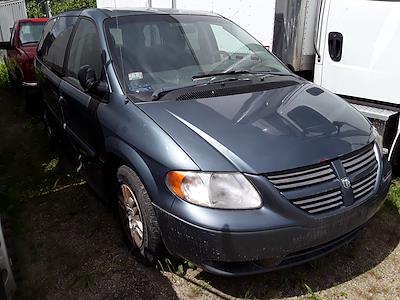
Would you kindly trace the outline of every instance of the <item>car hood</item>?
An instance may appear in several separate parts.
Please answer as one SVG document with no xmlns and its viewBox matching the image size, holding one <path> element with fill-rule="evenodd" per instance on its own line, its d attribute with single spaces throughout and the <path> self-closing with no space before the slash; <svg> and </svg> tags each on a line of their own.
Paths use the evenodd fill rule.
<svg viewBox="0 0 400 300">
<path fill-rule="evenodd" d="M 374 138 L 371 125 L 356 109 L 339 97 L 309 82 L 265 91 L 184 101 L 162 101 L 141 103 L 137 105 L 162 128 L 192 159 L 203 171 L 231 171 L 236 170 L 256 174 L 274 172 L 301 167 L 332 159 L 358 149 L 372 142 Z"/>
</svg>

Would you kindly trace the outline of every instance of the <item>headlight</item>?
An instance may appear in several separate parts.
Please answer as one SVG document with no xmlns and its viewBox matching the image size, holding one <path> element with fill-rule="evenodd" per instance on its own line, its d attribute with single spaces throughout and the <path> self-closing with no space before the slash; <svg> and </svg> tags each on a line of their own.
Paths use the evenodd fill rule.
<svg viewBox="0 0 400 300">
<path fill-rule="evenodd" d="M 167 174 L 166 179 L 166 183 L 169 189 L 178 197 L 188 202 L 198 205 L 208 207 L 226 209 L 250 209 L 259 208 L 262 202 L 260 196 L 251 183 L 247 180 L 245 176 L 240 173 L 218 173 L 198 172 L 172 171 Z"/>
<path fill-rule="evenodd" d="M 381 156 L 383 156 L 383 154 L 388 154 L 384 152 L 388 152 L 383 148 L 383 138 L 379 133 L 377 129 L 373 125 L 373 134 L 375 137 L 375 141 L 379 148 Z"/>
</svg>

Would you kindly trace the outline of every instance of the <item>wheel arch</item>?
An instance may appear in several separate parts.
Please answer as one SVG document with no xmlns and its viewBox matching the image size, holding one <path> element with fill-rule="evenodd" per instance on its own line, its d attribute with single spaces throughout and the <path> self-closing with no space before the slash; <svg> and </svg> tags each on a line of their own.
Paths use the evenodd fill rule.
<svg viewBox="0 0 400 300">
<path fill-rule="evenodd" d="M 119 166 L 126 165 L 132 169 L 139 177 L 146 188 L 148 192 L 152 199 L 156 199 L 159 192 L 155 179 L 150 169 L 145 161 L 137 151 L 127 144 L 120 140 L 115 138 L 110 138 L 106 140 L 105 166 L 106 175 L 110 180 L 110 175 L 114 183 L 116 183 L 116 176 Z"/>
</svg>

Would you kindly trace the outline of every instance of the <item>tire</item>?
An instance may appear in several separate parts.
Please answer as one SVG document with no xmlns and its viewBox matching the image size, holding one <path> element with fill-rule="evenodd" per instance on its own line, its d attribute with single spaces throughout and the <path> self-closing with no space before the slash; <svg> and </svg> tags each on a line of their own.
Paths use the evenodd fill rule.
<svg viewBox="0 0 400 300">
<path fill-rule="evenodd" d="M 153 263 L 163 254 L 164 249 L 161 237 L 159 224 L 150 198 L 145 187 L 135 172 L 125 165 L 118 168 L 117 177 L 119 185 L 118 192 L 118 211 L 120 219 L 128 245 L 130 251 L 135 255 L 142 255 L 148 262 Z M 142 234 L 140 239 L 140 230 Z"/>
</svg>

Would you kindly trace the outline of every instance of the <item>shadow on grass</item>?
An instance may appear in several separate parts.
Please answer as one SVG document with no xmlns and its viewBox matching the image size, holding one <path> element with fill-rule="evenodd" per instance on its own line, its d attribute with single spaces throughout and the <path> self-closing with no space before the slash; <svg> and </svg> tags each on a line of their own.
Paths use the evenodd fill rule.
<svg viewBox="0 0 400 300">
<path fill-rule="evenodd" d="M 263 299 L 270 298 L 292 297 L 307 294 L 306 285 L 310 286 L 315 291 L 324 290 L 348 281 L 372 269 L 381 263 L 398 246 L 400 239 L 400 217 L 388 202 L 382 209 L 360 233 L 357 238 L 349 244 L 326 256 L 311 262 L 299 266 L 255 276 L 240 278 L 227 278 L 214 276 L 205 272 L 201 272 L 195 277 L 196 281 L 201 280 L 208 283 L 212 288 L 231 296 L 243 298 L 259 298 Z"/>
<path fill-rule="evenodd" d="M 24 235 L 19 237 L 17 244 L 21 260 L 20 265 L 24 271 L 19 284 L 17 299 L 86 299 L 108 299 L 112 298 L 125 299 L 178 299 L 171 282 L 153 267 L 147 266 L 139 261 L 128 251 L 124 241 L 124 237 L 114 213 L 103 203 L 99 200 L 91 189 L 85 184 L 72 184 L 51 192 L 38 195 L 32 198 L 30 202 L 25 204 L 22 210 L 21 217 L 24 221 Z"/>
<path fill-rule="evenodd" d="M 118 222 L 111 210 L 100 201 L 75 172 L 76 166 L 69 153 L 52 145 L 45 132 L 40 118 L 25 114 L 23 96 L 10 90 L 0 90 L 0 211 L 10 216 L 17 227 L 16 242 L 17 246 L 19 274 L 16 299 L 150 299 L 178 299 L 170 281 L 154 268 L 147 267 L 136 260 L 126 248 Z"/>
</svg>

